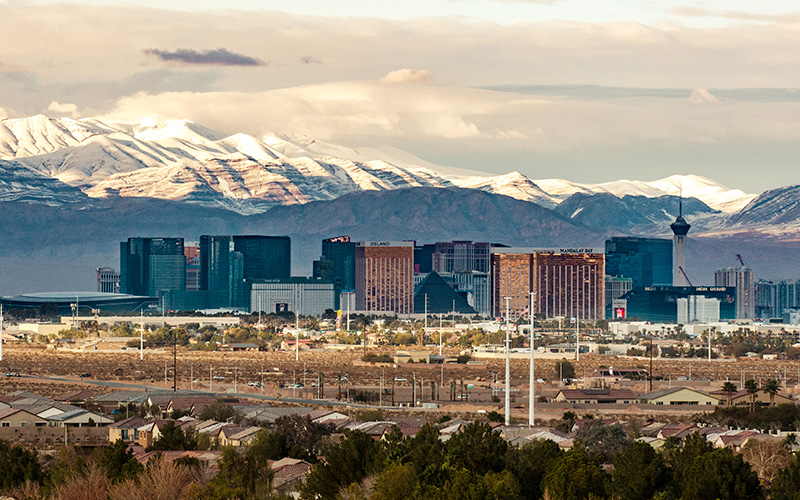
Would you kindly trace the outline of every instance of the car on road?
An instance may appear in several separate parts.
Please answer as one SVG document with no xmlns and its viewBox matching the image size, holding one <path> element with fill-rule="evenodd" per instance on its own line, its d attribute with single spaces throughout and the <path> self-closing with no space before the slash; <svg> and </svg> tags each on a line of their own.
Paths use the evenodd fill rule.
<svg viewBox="0 0 800 500">
<path fill-rule="evenodd" d="M 88 373 L 83 373 L 79 376 L 82 378 L 91 378 L 92 376 L 92 374 L 87 372 Z"/>
<path fill-rule="evenodd" d="M 6 375 L 6 377 L 21 377 L 21 374 L 18 372 L 7 372 Z"/>
<path fill-rule="evenodd" d="M 304 384 L 300 383 L 293 383 L 295 384 L 290 384 L 285 387 L 292 389 L 296 389 L 303 388 L 304 386 Z"/>
<path fill-rule="evenodd" d="M 258 387 L 258 388 L 262 387 L 262 386 L 261 382 L 256 381 L 254 382 L 250 382 L 248 385 L 252 387 Z"/>
</svg>

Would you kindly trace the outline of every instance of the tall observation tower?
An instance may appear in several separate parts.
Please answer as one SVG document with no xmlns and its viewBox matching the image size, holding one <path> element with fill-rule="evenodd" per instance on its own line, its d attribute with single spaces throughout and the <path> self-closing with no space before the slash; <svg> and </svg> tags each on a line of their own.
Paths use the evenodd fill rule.
<svg viewBox="0 0 800 500">
<path fill-rule="evenodd" d="M 688 284 L 685 275 L 685 247 L 687 235 L 691 226 L 685 220 L 682 215 L 682 196 L 679 202 L 679 214 L 675 221 L 670 226 L 674 234 L 674 253 L 673 276 L 673 286 L 687 286 Z"/>
</svg>

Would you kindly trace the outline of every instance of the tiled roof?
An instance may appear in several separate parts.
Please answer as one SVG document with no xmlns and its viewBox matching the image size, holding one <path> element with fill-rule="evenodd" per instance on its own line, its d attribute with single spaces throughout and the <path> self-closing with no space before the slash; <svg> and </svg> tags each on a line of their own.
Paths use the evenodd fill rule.
<svg viewBox="0 0 800 500">
<path fill-rule="evenodd" d="M 563 389 L 560 391 L 566 399 L 571 400 L 581 399 L 584 400 L 610 401 L 623 400 L 633 400 L 637 399 L 634 393 L 628 389 Z"/>
</svg>

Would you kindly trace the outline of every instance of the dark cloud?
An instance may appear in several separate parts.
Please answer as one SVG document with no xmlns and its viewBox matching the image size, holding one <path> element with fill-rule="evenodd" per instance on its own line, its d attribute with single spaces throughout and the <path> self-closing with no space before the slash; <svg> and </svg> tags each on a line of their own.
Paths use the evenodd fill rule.
<svg viewBox="0 0 800 500">
<path fill-rule="evenodd" d="M 322 61 L 317 59 L 312 56 L 306 56 L 300 59 L 303 64 L 322 64 Z"/>
<path fill-rule="evenodd" d="M 225 48 L 221 48 L 214 50 L 199 51 L 191 49 L 179 49 L 175 51 L 164 51 L 157 49 L 144 49 L 145 53 L 156 57 L 164 61 L 185 63 L 186 64 L 211 65 L 236 66 L 264 66 L 266 63 L 258 59 L 233 52 Z"/>
</svg>

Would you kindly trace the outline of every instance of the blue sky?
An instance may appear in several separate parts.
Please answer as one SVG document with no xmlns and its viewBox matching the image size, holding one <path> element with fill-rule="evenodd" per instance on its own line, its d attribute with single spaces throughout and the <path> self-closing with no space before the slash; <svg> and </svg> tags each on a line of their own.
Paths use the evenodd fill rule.
<svg viewBox="0 0 800 500">
<path fill-rule="evenodd" d="M 0 115 L 14 118 L 40 113 L 78 118 L 134 119 L 153 114 L 191 119 L 226 133 L 294 132 L 347 146 L 397 147 L 437 164 L 494 173 L 517 170 L 534 179 L 560 177 L 581 182 L 603 182 L 622 178 L 650 180 L 674 174 L 696 173 L 750 192 L 796 183 L 795 159 L 800 156 L 800 8 L 786 2 L 707 1 L 703 2 L 554 0 L 352 1 L 230 1 L 225 4 L 193 0 L 182 2 L 0 2 Z"/>
</svg>

